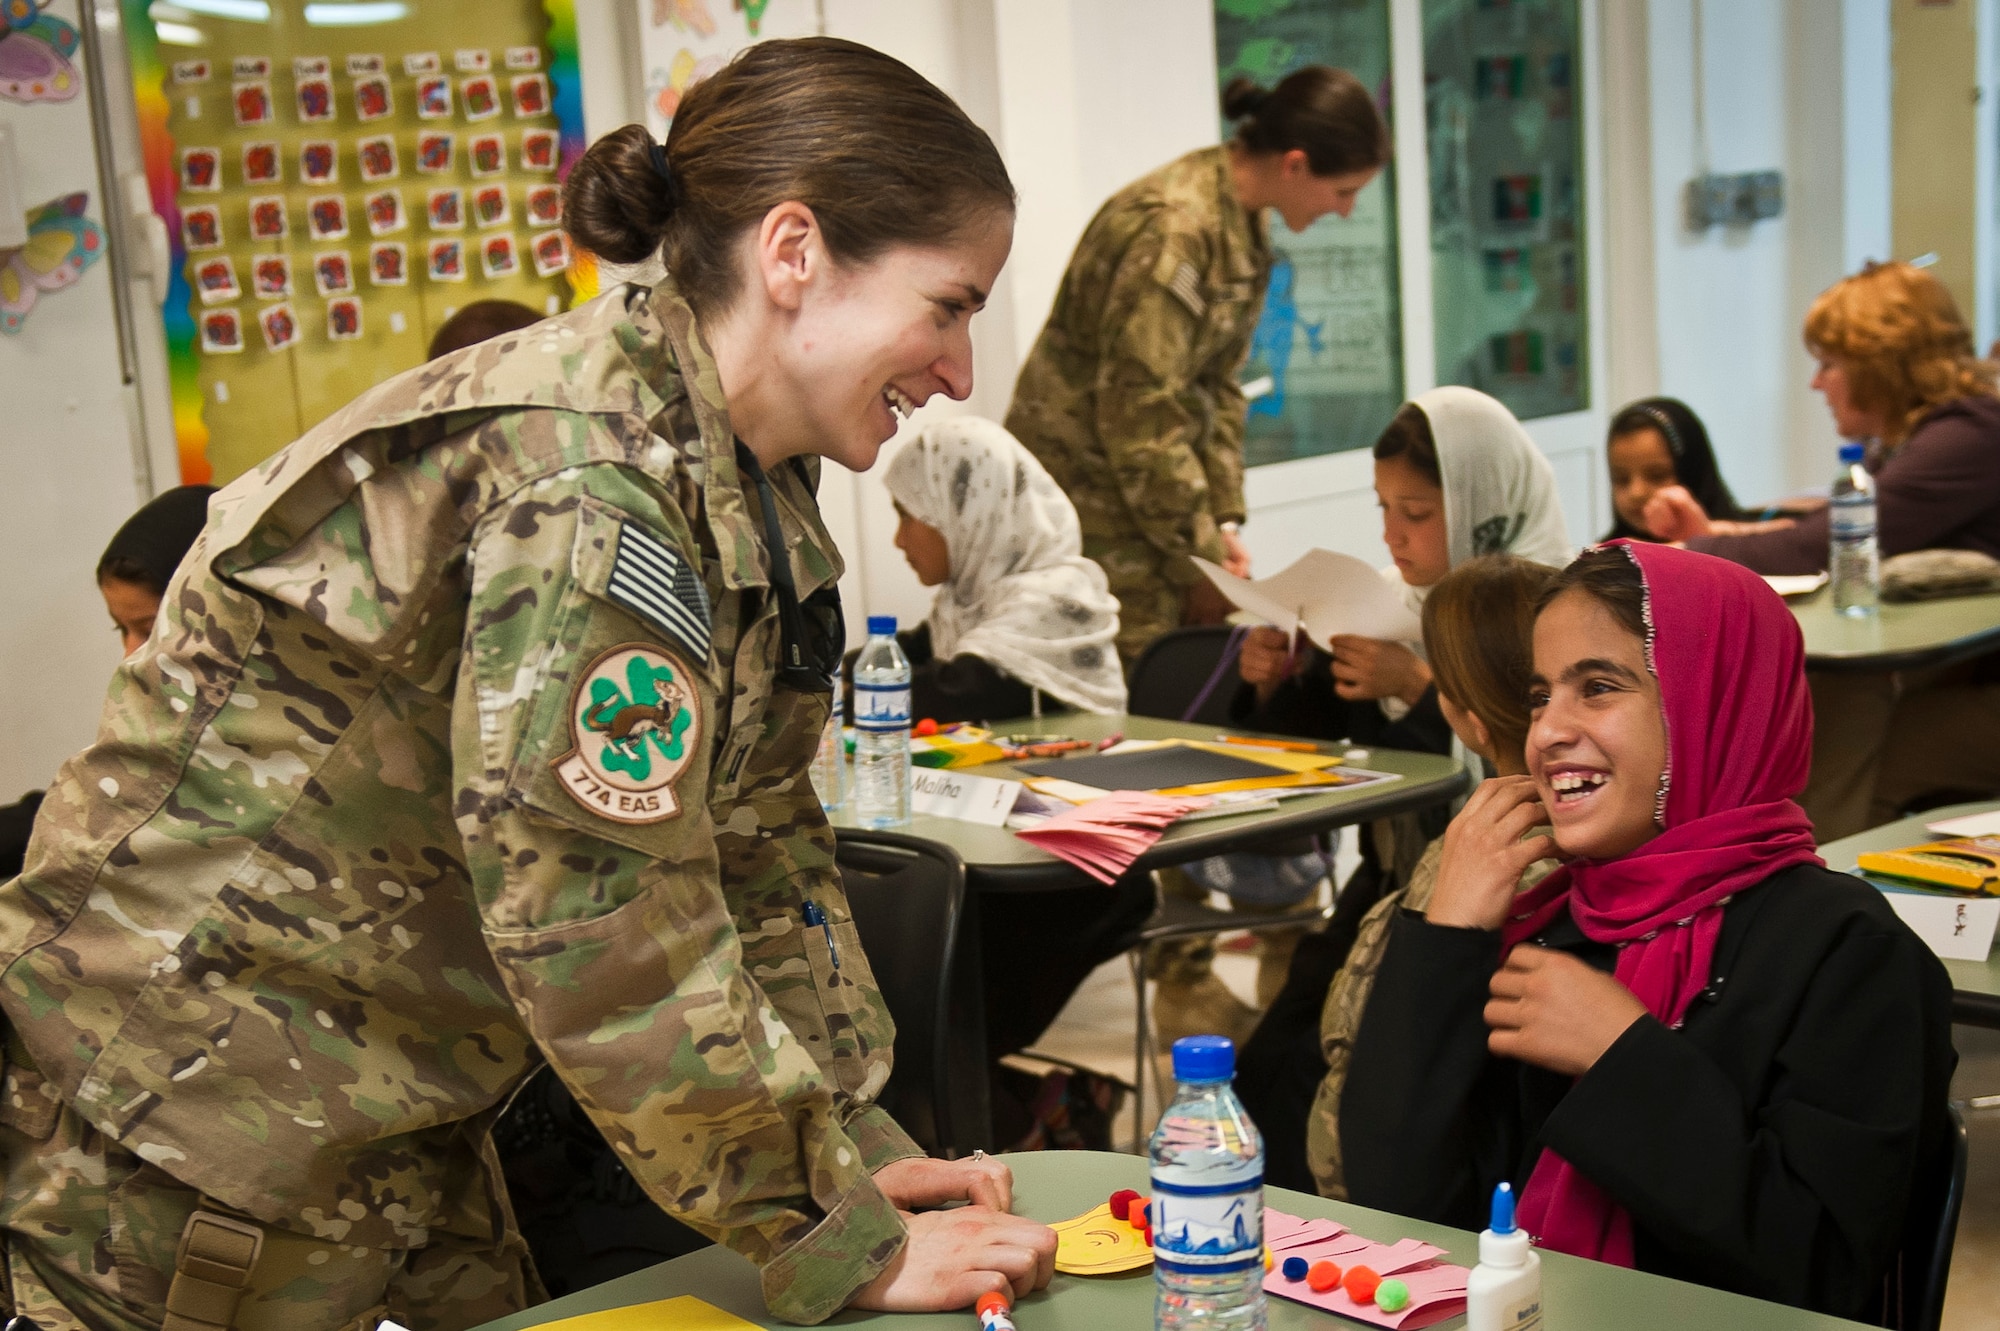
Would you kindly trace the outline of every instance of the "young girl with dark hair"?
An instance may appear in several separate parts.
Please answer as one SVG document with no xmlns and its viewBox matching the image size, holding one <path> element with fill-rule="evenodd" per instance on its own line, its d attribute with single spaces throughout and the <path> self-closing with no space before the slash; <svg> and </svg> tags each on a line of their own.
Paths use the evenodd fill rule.
<svg viewBox="0 0 2000 1331">
<path fill-rule="evenodd" d="M 0 889 L 7 1104 L 0 1105 L 0 1208 L 14 1313 L 59 1331 L 140 1331 L 176 1321 L 323 1331 L 381 1320 L 452 1331 L 506 1316 L 539 1297 L 489 1141 L 498 1110 L 538 1067 L 551 1066 L 656 1205 L 756 1263 L 766 1304 L 781 1320 L 815 1324 L 845 1307 L 951 1310 L 1003 1286 L 1024 1294 L 1050 1279 L 1054 1234 L 1009 1213 L 1012 1175 L 995 1160 L 931 1161 L 872 1099 L 889 1075 L 892 1029 L 833 868 L 833 837 L 807 776 L 840 658 L 837 554 L 814 499 L 820 458 L 866 470 L 909 408 L 972 389 L 969 330 L 1011 246 L 1014 193 L 995 147 L 949 98 L 898 60 L 849 42 L 760 42 L 687 91 L 664 146 L 630 125 L 596 142 L 566 181 L 565 225 L 582 246 L 625 263 L 663 249 L 668 276 L 428 363 L 376 387 L 223 493 L 165 592 L 159 628 L 115 676 L 96 744 L 66 764 L 42 809 L 23 875 Z"/>
<path fill-rule="evenodd" d="M 1777 594 L 1741 566 L 1666 546 L 1618 542 L 1583 555 L 1550 586 L 1536 620 L 1526 774 L 1485 782 L 1449 827 L 1428 908 L 1398 914 L 1354 1047 L 1339 1119 L 1349 1198 L 1362 1205 L 1477 1228 L 1498 1182 L 1515 1186 L 1522 1225 L 1546 1248 L 1852 1318 L 1870 1316 L 1909 1224 L 1919 1181 L 1936 1177 L 1948 1152 L 1946 1094 L 1952 1068 L 1949 983 L 1941 964 L 1865 881 L 1824 868 L 1796 796 L 1805 781 L 1813 725 L 1799 628 Z M 1522 893 L 1521 871 L 1549 851 L 1542 824 L 1568 863 Z"/>
<path fill-rule="evenodd" d="M 1657 492 L 1679 486 L 1711 521 L 1737 521 L 1744 517 L 1720 472 L 1704 423 L 1687 405 L 1672 397 L 1652 397 L 1629 404 L 1614 415 L 1608 430 L 1607 453 L 1615 520 L 1607 539 L 1659 540 L 1645 522 L 1645 508 Z"/>
<path fill-rule="evenodd" d="M 1245 574 L 1249 559 L 1235 531 L 1244 519 L 1242 447 L 1248 407 L 1236 380 L 1257 322 L 1273 262 L 1262 213 L 1273 209 L 1294 232 L 1329 213 L 1344 217 L 1390 157 L 1390 135 L 1372 96 L 1351 74 L 1308 65 L 1267 91 L 1240 77 L 1223 92 L 1223 112 L 1236 127 L 1228 143 L 1189 154 L 1125 187 L 1101 208 L 1078 242 L 1047 322 L 1022 368 L 1006 420 L 1007 429 L 1037 456 L 1078 508 L 1086 555 L 1104 567 L 1121 610 L 1118 650 L 1127 670 L 1154 637 L 1185 622 L 1219 622 L 1227 608 L 1191 560 L 1198 555 Z"/>
</svg>

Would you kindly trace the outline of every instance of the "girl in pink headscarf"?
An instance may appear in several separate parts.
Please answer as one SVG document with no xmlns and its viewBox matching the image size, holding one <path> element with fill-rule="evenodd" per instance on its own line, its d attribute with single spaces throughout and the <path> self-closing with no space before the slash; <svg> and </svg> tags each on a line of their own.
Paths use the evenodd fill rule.
<svg viewBox="0 0 2000 1331">
<path fill-rule="evenodd" d="M 1799 629 L 1759 577 L 1725 561 L 1677 549 L 1615 542 L 1584 554 L 1558 577 L 1537 616 L 1528 775 L 1485 782 L 1447 832 L 1436 890 L 1425 914 L 1399 917 L 1356 1041 L 1340 1122 L 1351 1197 L 1357 1203 L 1478 1228 L 1495 1184 L 1513 1182 L 1524 1226 L 1544 1247 L 1854 1318 L 1879 1310 L 1884 1275 L 1904 1242 L 1914 1189 L 1942 1169 L 1950 1072 L 1949 983 L 1940 964 L 1864 881 L 1825 869 L 1795 797 L 1805 782 L 1813 729 Z M 1547 851 L 1549 834 L 1568 864 L 1517 896 L 1520 871 Z"/>
</svg>

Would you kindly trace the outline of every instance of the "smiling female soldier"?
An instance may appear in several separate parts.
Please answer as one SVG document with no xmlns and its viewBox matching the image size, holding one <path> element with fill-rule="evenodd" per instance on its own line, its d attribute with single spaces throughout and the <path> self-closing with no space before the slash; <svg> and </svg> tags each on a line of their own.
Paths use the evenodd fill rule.
<svg viewBox="0 0 2000 1331">
<path fill-rule="evenodd" d="M 826 822 L 806 776 L 839 650 L 837 556 L 816 511 L 816 454 L 866 469 L 908 405 L 972 387 L 967 322 L 989 291 L 1011 244 L 1013 189 L 991 142 L 938 90 L 892 58 L 841 41 L 762 43 L 688 94 L 663 148 L 631 125 L 595 145 L 568 180 L 565 220 L 581 244 L 616 262 L 662 251 L 671 276 L 433 362 L 376 388 L 216 498 L 207 529 L 168 589 L 156 632 L 115 678 L 97 742 L 66 766 L 43 808 L 24 876 L 0 890 L 8 1092 L 0 1109 L 0 1218 L 15 1309 L 47 1328 L 370 1328 L 385 1314 L 420 1330 L 481 1324 L 537 1297 L 486 1133 L 510 1092 L 546 1059 L 660 1206 L 757 1261 L 771 1312 L 812 1323 L 845 1306 L 946 1309 L 1007 1284 L 1021 1292 L 1048 1281 L 1054 1236 L 1007 1213 L 1012 1181 L 994 1161 L 930 1162 L 870 1099 L 888 1077 L 892 1029 L 848 916 Z"/>
</svg>

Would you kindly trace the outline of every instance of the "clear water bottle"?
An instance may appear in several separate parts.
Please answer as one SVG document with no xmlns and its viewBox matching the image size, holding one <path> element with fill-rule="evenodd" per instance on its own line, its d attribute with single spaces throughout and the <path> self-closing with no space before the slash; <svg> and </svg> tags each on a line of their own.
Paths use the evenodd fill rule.
<svg viewBox="0 0 2000 1331">
<path fill-rule="evenodd" d="M 1156 1278 L 1156 1328 L 1216 1328 L 1231 1331 L 1260 1331 L 1265 1325 L 1263 1202 L 1264 1153 L 1261 1138 L 1232 1089 L 1234 1047 L 1229 1038 L 1193 1035 L 1176 1040 L 1171 1053 L 1177 1090 L 1151 1138 L 1151 1206 Z"/>
<path fill-rule="evenodd" d="M 829 812 L 840 809 L 847 794 L 847 772 L 844 749 L 843 725 L 844 719 L 842 692 L 837 686 L 832 695 L 828 717 L 810 769 L 811 778 L 823 808 Z"/>
<path fill-rule="evenodd" d="M 906 825 L 910 820 L 911 786 L 910 736 L 911 732 L 911 667 L 895 638 L 897 623 L 894 616 L 869 616 L 867 623 L 869 636 L 854 665 L 854 724 L 856 732 L 852 795 L 855 819 L 862 827 L 888 828 Z"/>
<path fill-rule="evenodd" d="M 1861 443 L 1847 443 L 1840 448 L 1840 469 L 1833 483 L 1829 507 L 1831 592 L 1835 609 L 1844 615 L 1861 616 L 1875 614 L 1879 603 L 1880 581 L 1875 482 L 1864 465 L 1865 449 Z"/>
</svg>

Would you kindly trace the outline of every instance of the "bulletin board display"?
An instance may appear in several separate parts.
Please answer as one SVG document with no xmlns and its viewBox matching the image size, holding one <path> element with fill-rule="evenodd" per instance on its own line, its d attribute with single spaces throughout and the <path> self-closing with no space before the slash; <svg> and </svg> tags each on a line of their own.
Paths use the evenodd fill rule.
<svg viewBox="0 0 2000 1331">
<path fill-rule="evenodd" d="M 560 183 L 584 147 L 573 0 L 440 0 L 354 7 L 296 0 L 247 0 L 227 7 L 236 18 L 122 0 L 151 201 L 170 233 L 174 276 L 163 312 L 182 481 L 224 483 L 256 465 L 368 388 L 423 361 L 431 335 L 456 310 L 478 299 L 507 299 L 555 314 L 593 286 L 560 225 Z M 354 23 L 353 10 L 381 21 Z"/>
</svg>

